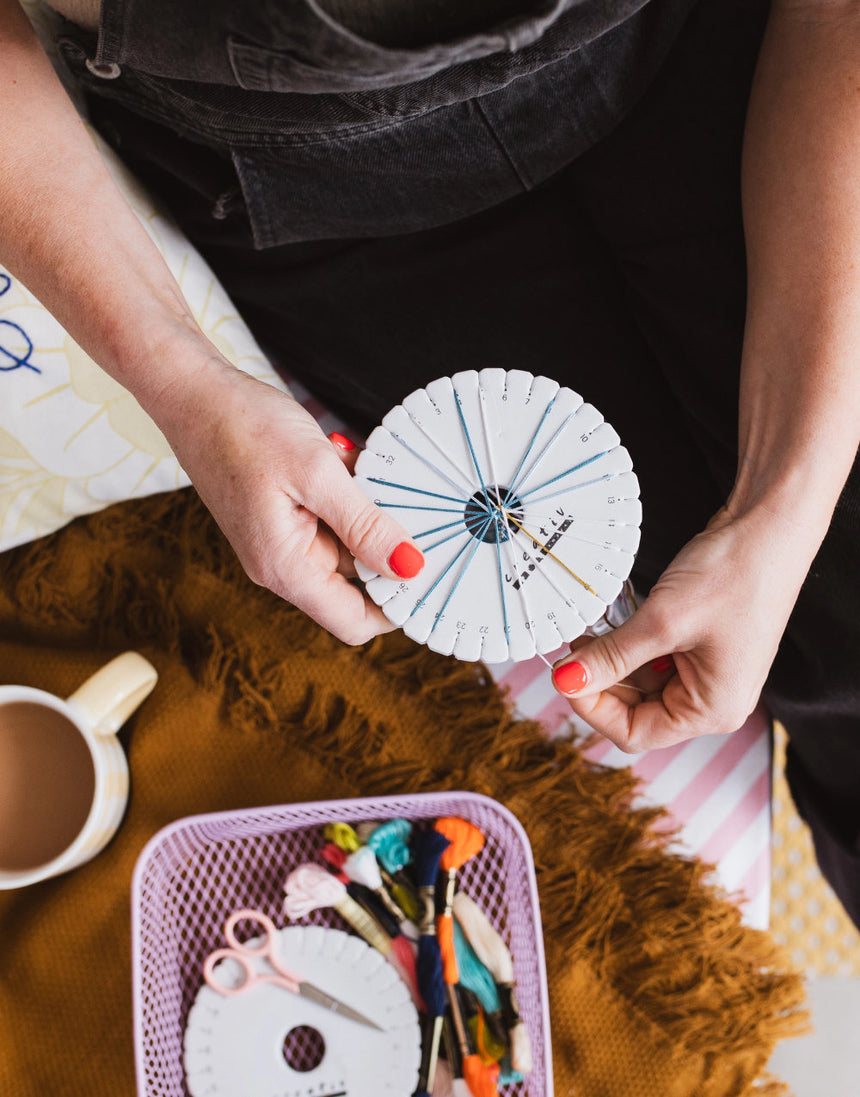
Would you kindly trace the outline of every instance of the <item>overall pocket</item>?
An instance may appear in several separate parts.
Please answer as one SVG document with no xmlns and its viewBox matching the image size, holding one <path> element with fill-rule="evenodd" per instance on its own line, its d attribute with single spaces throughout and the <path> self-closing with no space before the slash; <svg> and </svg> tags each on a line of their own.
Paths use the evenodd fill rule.
<svg viewBox="0 0 860 1097">
<path fill-rule="evenodd" d="M 464 218 L 512 197 L 526 189 L 474 103 L 464 102 L 455 107 L 361 132 L 297 140 L 294 134 L 288 143 L 233 147 L 232 156 L 241 183 L 257 248 L 312 240 L 380 237 L 419 231 Z"/>
</svg>

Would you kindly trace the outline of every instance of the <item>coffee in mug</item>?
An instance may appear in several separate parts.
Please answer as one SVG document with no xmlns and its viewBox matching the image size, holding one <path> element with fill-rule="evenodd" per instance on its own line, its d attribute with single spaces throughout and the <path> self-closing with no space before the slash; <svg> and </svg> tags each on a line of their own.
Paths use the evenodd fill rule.
<svg viewBox="0 0 860 1097">
<path fill-rule="evenodd" d="M 128 796 L 128 766 L 114 733 L 152 690 L 158 676 L 152 666 L 139 654 L 127 651 L 99 670 L 66 700 L 30 687 L 0 685 L 0 890 L 19 887 L 62 873 L 90 859 L 105 846 L 119 826 Z"/>
</svg>

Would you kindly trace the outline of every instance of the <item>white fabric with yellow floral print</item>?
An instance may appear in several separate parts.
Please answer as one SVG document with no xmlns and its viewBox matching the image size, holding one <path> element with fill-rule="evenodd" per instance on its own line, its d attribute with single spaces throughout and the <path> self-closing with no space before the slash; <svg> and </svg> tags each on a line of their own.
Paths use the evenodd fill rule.
<svg viewBox="0 0 860 1097">
<path fill-rule="evenodd" d="M 42 305 L 0 263 L 0 551 L 54 531 L 76 517 L 119 501 L 186 486 L 190 483 L 159 429 L 128 393 L 89 358 Z M 267 360 L 209 267 L 171 220 L 159 211 L 113 152 L 93 133 L 93 140 L 130 205 L 159 248 L 205 334 L 231 362 L 252 375 L 281 388 L 287 388 Z M 24 4 L 35 24 L 42 13 L 36 5 Z"/>
</svg>

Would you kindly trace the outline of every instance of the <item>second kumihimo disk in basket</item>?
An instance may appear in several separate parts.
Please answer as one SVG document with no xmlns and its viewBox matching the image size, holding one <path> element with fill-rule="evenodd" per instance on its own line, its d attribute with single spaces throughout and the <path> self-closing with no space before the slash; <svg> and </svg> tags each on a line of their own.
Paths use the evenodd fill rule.
<svg viewBox="0 0 860 1097">
<path fill-rule="evenodd" d="M 425 567 L 414 580 L 391 580 L 357 564 L 370 595 L 390 620 L 415 640 L 441 653 L 490 663 L 526 659 L 553 651 L 595 623 L 618 596 L 633 566 L 641 519 L 638 484 L 629 455 L 614 429 L 577 393 L 548 378 L 517 370 L 483 369 L 439 379 L 406 397 L 371 434 L 356 466 L 356 481 L 374 502 L 395 516 L 425 554 Z"/>
</svg>

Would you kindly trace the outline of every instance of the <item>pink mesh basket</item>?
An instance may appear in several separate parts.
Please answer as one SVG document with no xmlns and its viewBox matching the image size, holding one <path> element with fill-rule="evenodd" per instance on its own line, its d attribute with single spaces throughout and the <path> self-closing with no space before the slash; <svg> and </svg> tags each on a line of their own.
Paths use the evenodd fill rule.
<svg viewBox="0 0 860 1097">
<path fill-rule="evenodd" d="M 220 945 L 225 919 L 238 908 L 252 907 L 267 913 L 278 926 L 289 924 L 283 912 L 283 883 L 289 871 L 302 862 L 318 859 L 324 824 L 341 820 L 352 824 L 400 817 L 415 821 L 456 814 L 479 826 L 487 838 L 485 848 L 457 874 L 462 889 L 475 899 L 504 938 L 512 954 L 520 1009 L 532 1041 L 534 1069 L 522 1082 L 504 1087 L 501 1092 L 519 1097 L 553 1097 L 545 960 L 533 859 L 525 832 L 515 817 L 495 800 L 472 793 L 445 792 L 284 805 L 192 816 L 173 823 L 154 836 L 138 858 L 132 885 L 134 1025 L 138 1097 L 188 1097 L 183 1068 L 183 1036 L 188 1012 L 202 982 L 201 968 L 206 955 Z M 348 928 L 334 911 L 316 911 L 303 922 Z"/>
</svg>

